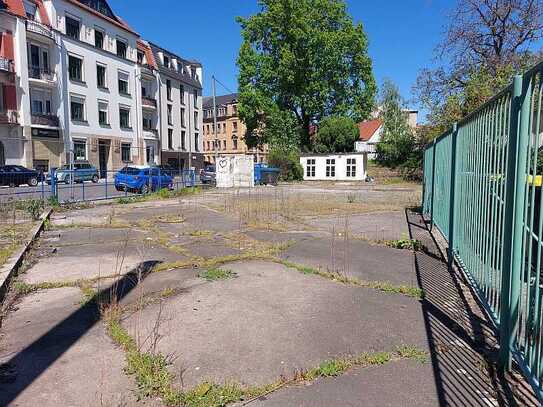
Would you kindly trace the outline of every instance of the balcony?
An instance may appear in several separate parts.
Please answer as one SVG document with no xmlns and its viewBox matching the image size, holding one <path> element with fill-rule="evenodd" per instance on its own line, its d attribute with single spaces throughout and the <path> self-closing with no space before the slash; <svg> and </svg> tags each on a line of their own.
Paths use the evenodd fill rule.
<svg viewBox="0 0 543 407">
<path fill-rule="evenodd" d="M 32 125 L 36 125 L 52 127 L 59 127 L 59 120 L 58 116 L 50 114 L 32 113 L 31 117 L 31 121 Z"/>
<path fill-rule="evenodd" d="M 154 128 L 146 127 L 144 125 L 143 130 L 144 132 L 148 132 L 153 134 L 154 136 L 158 138 L 158 130 Z"/>
<path fill-rule="evenodd" d="M 14 62 L 2 56 L 0 56 L 0 71 L 8 72 L 9 73 L 13 73 L 14 71 Z"/>
<path fill-rule="evenodd" d="M 18 124 L 18 112 L 14 110 L 8 110 L 6 111 L 0 111 L 0 125 L 3 125 Z"/>
<path fill-rule="evenodd" d="M 52 29 L 36 21 L 31 20 L 27 20 L 26 23 L 26 27 L 27 31 L 44 36 L 51 39 L 54 39 L 54 35 Z"/>
<path fill-rule="evenodd" d="M 56 79 L 55 74 L 48 69 L 49 68 L 37 67 L 29 67 L 29 79 L 33 79 L 38 80 L 49 82 L 54 82 Z"/>
<path fill-rule="evenodd" d="M 157 107 L 157 103 L 156 99 L 142 96 L 142 106 L 148 108 L 156 109 Z"/>
</svg>

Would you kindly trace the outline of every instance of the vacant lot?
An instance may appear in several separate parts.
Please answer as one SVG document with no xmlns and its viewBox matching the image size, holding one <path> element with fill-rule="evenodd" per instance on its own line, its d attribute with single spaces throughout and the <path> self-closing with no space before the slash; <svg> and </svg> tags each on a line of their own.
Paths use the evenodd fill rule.
<svg viewBox="0 0 543 407">
<path fill-rule="evenodd" d="M 414 252 L 388 247 L 410 242 L 410 222 L 423 232 L 425 225 L 416 214 L 403 210 L 420 202 L 420 188 L 407 184 L 379 188 L 365 185 L 302 184 L 250 190 L 209 191 L 177 199 L 101 206 L 57 214 L 31 254 L 28 267 L 13 285 L 0 341 L 0 404 L 55 406 L 61 405 L 94 406 L 158 405 L 219 406 L 234 403 L 269 406 L 392 405 L 432 406 L 459 395 L 439 384 L 444 380 L 434 373 L 439 359 L 425 298 L 437 298 L 434 284 L 424 284 Z M 455 369 L 466 372 L 447 377 L 447 384 L 460 387 L 468 375 L 479 384 L 460 395 L 478 405 L 492 405 L 504 400 L 485 367 L 483 358 L 475 352 Z M 452 289 L 450 301 L 443 305 L 440 332 L 445 332 L 448 312 L 470 313 L 453 309 L 463 303 L 454 296 L 454 282 L 444 274 L 439 289 Z M 466 352 L 471 347 L 452 330 L 444 345 Z M 419 231 L 421 242 L 427 247 L 433 241 Z M 440 264 L 437 252 L 427 258 Z M 440 278 L 437 265 L 431 278 Z M 450 365 L 442 371 L 456 372 Z"/>
</svg>

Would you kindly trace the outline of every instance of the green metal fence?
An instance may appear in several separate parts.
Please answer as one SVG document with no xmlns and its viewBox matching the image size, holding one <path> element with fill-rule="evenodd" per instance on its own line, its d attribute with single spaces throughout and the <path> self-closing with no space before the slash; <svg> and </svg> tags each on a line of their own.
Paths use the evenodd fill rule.
<svg viewBox="0 0 543 407">
<path fill-rule="evenodd" d="M 515 77 L 514 82 L 479 109 L 471 114 L 427 147 L 424 158 L 424 187 L 423 210 L 449 243 L 449 261 L 455 260 L 462 268 L 492 317 L 498 331 L 500 340 L 500 364 L 505 369 L 510 369 L 514 360 L 543 400 L 542 332 L 541 328 L 543 255 L 543 157 L 542 88 L 543 62 L 524 74 Z"/>
</svg>

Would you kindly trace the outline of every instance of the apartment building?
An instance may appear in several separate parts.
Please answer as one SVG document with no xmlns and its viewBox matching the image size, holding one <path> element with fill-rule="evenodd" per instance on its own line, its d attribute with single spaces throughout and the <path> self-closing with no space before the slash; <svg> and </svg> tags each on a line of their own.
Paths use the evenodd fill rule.
<svg viewBox="0 0 543 407">
<path fill-rule="evenodd" d="M 186 60 L 171 52 L 155 44 L 150 44 L 155 59 L 158 65 L 159 103 L 159 113 L 160 121 L 159 125 L 161 136 L 161 162 L 174 168 L 187 168 L 192 167 L 201 168 L 203 163 L 202 114 L 202 67 L 200 63 Z"/>
<path fill-rule="evenodd" d="M 6 0 L 0 3 L 0 27 L 2 43 L 0 47 L 0 89 L 3 95 L 0 110 L 0 162 L 8 162 L 46 170 L 73 160 L 87 160 L 99 168 L 102 178 L 128 164 L 160 164 L 163 157 L 161 153 L 168 145 L 170 130 L 181 136 L 185 130 L 186 140 L 178 144 L 186 146 L 185 163 L 194 165 L 203 160 L 197 158 L 202 146 L 199 134 L 201 126 L 201 87 L 202 67 L 200 63 L 187 61 L 143 40 L 138 34 L 113 12 L 106 0 Z M 176 87 L 178 93 L 185 86 L 184 98 L 177 95 L 177 103 L 166 99 L 168 83 Z M 178 114 L 173 126 L 169 126 L 168 114 L 171 110 L 171 116 Z M 174 144 L 167 152 L 177 151 Z M 183 131 L 182 123 L 190 123 Z M 181 121 L 183 108 L 185 122 Z"/>
<path fill-rule="evenodd" d="M 239 119 L 237 108 L 238 104 L 238 94 L 230 94 L 216 97 L 217 130 L 216 135 L 214 129 L 213 106 L 213 97 L 208 97 L 204 98 L 203 106 L 204 112 L 203 128 L 204 140 L 204 159 L 206 163 L 214 163 L 216 155 L 220 156 L 237 155 L 252 155 L 255 162 L 258 163 L 267 162 L 268 151 L 268 147 L 264 146 L 257 148 L 248 148 L 244 140 L 244 136 L 246 132 L 246 127 L 243 122 Z"/>
</svg>

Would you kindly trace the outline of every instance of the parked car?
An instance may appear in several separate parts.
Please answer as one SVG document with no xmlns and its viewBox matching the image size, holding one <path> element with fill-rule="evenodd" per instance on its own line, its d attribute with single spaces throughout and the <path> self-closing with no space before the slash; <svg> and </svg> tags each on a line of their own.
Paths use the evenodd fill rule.
<svg viewBox="0 0 543 407">
<path fill-rule="evenodd" d="M 115 174 L 115 187 L 117 191 L 134 191 L 143 194 L 163 188 L 173 189 L 173 178 L 169 175 L 160 171 L 158 167 L 154 167 L 126 166 Z"/>
<path fill-rule="evenodd" d="M 91 181 L 94 183 L 98 183 L 99 179 L 98 169 L 86 161 L 77 161 L 73 163 L 73 173 L 69 164 L 64 165 L 56 170 L 55 173 L 56 181 L 59 183 L 63 183 L 70 184 L 72 179 L 74 183 L 78 183 L 86 181 Z M 46 180 L 47 184 L 51 184 L 51 175 L 49 175 Z"/>
<path fill-rule="evenodd" d="M 25 168 L 25 167 L 17 165 L 6 165 L 4 166 L 0 166 L 0 186 L 4 186 L 17 187 L 21 185 L 26 184 L 33 187 L 38 185 L 39 181 L 43 179 L 43 174 L 35 170 Z"/>
<path fill-rule="evenodd" d="M 216 169 L 215 165 L 206 165 L 200 172 L 200 179 L 203 184 L 214 183 L 216 182 Z"/>
</svg>

